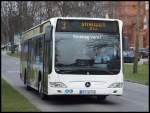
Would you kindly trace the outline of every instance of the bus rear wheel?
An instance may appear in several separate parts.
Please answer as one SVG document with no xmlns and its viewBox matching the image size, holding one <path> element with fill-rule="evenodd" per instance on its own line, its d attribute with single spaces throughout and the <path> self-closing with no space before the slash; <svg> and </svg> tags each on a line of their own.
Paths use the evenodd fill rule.
<svg viewBox="0 0 150 113">
<path fill-rule="evenodd" d="M 26 84 L 27 77 L 26 76 L 26 70 L 25 68 L 24 75 L 24 84 Z"/>
<path fill-rule="evenodd" d="M 27 90 L 31 90 L 31 87 L 27 84 L 26 83 L 26 88 Z"/>
<path fill-rule="evenodd" d="M 29 90 L 31 90 L 31 87 L 28 85 L 27 80 L 26 70 L 25 69 L 24 78 L 24 84 L 26 85 L 26 89 Z"/>
</svg>

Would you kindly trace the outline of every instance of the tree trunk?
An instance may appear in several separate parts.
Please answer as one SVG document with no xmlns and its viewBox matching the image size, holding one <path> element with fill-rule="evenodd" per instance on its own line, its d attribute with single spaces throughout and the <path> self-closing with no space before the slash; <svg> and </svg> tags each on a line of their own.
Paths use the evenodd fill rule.
<svg viewBox="0 0 150 113">
<path fill-rule="evenodd" d="M 135 49 L 135 56 L 133 68 L 133 73 L 137 73 L 138 69 L 138 60 L 139 52 L 138 54 L 139 45 L 140 31 L 140 1 L 137 1 L 137 11 L 136 24 L 136 36 Z"/>
</svg>

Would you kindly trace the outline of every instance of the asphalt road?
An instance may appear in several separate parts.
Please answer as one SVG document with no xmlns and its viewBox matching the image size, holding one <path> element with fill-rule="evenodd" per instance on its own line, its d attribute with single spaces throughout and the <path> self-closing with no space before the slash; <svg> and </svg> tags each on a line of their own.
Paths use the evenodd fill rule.
<svg viewBox="0 0 150 113">
<path fill-rule="evenodd" d="M 2 73 L 1 71 L 2 77 L 2 78 L 6 80 L 8 82 L 17 90 L 23 95 L 33 104 L 39 109 L 42 111 L 78 111 L 95 111 L 99 112 L 104 111 L 149 111 L 149 86 L 147 86 L 135 83 L 127 82 L 126 80 L 124 87 L 124 92 L 123 96 L 108 96 L 105 102 L 98 102 L 96 98 L 96 97 L 88 97 L 68 96 L 70 97 L 64 96 L 49 98 L 46 100 L 41 100 L 37 92 L 33 90 L 29 91 L 27 91 L 23 83 L 20 79 L 19 74 L 20 62 L 18 58 L 16 58 L 8 56 L 3 52 L 2 53 L 1 58 L 2 64 L 1 62 L 2 68 Z"/>
</svg>

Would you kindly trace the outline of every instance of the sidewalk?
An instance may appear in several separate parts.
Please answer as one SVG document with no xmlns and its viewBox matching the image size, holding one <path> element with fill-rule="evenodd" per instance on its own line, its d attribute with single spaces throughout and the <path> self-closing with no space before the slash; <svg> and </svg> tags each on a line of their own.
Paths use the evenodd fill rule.
<svg viewBox="0 0 150 113">
<path fill-rule="evenodd" d="M 2 55 L 6 55 L 7 52 L 10 52 L 8 51 L 1 51 Z"/>
</svg>

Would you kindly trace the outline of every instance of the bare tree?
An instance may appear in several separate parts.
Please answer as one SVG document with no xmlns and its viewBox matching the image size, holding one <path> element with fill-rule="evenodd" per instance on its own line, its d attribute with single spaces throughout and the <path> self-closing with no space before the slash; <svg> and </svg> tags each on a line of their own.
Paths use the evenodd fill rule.
<svg viewBox="0 0 150 113">
<path fill-rule="evenodd" d="M 137 70 L 138 62 L 138 53 L 139 45 L 140 31 L 140 1 L 137 1 L 137 11 L 136 24 L 136 37 L 135 50 L 135 56 L 133 68 L 133 73 L 137 73 L 138 69 Z"/>
<path fill-rule="evenodd" d="M 35 15 L 38 9 L 37 4 L 38 3 L 34 2 L 29 1 L 31 2 L 23 1 L 17 1 L 17 6 L 19 14 L 18 15 L 18 19 L 21 21 L 19 21 L 21 26 L 20 31 L 23 31 L 28 29 L 33 26 L 34 20 Z"/>
<path fill-rule="evenodd" d="M 57 16 L 57 6 L 55 2 L 53 1 L 46 1 L 45 4 L 45 19 L 48 19 L 52 17 Z"/>
<path fill-rule="evenodd" d="M 2 19 L 3 25 L 3 29 L 4 27 L 6 31 L 3 33 L 7 33 L 9 35 L 6 35 L 8 39 L 11 43 L 12 46 L 13 44 L 13 39 L 14 33 L 16 29 L 14 28 L 15 24 L 14 26 L 15 23 L 13 24 L 16 14 L 16 6 L 15 2 L 8 2 L 6 1 L 2 3 L 2 7 L 3 7 L 1 10 L 1 11 L 3 15 L 1 16 L 3 16 Z M 11 49 L 12 51 L 13 53 L 13 48 Z M 6 22 L 6 24 L 3 23 Z M 4 20 L 5 19 L 7 20 Z"/>
<path fill-rule="evenodd" d="M 82 17 L 105 17 L 105 14 L 109 12 L 109 6 L 106 7 L 107 2 L 101 1 L 76 1 L 78 2 L 70 1 L 14 1 L 10 2 L 6 1 L 2 1 L 4 2 L 1 2 L 2 7 L 1 10 L 1 14 L 3 31 L 3 37 L 8 37 L 9 39 L 9 41 L 13 42 L 13 36 L 15 33 L 22 32 L 36 25 L 49 18 L 57 16 L 61 16 Z"/>
<path fill-rule="evenodd" d="M 3 40 L 7 40 L 6 41 L 11 43 L 12 51 L 13 53 L 14 34 L 24 31 L 28 29 L 33 26 L 33 24 L 36 11 L 37 13 L 36 2 L 17 1 L 13 1 L 9 2 L 8 1 L 4 1 L 2 2 L 1 3 L 1 15 L 2 13 L 1 17 L 2 27 L 4 29 L 0 31 L 3 32 Z"/>
<path fill-rule="evenodd" d="M 1 7 L 2 5 L 1 10 L 1 43 L 8 43 L 9 42 L 8 37 L 9 37 L 8 34 L 8 26 L 7 28 L 8 24 L 8 20 L 7 22 L 8 18 L 6 14 L 6 11 L 4 11 L 8 8 L 7 7 L 5 2 L 1 2 Z"/>
</svg>

